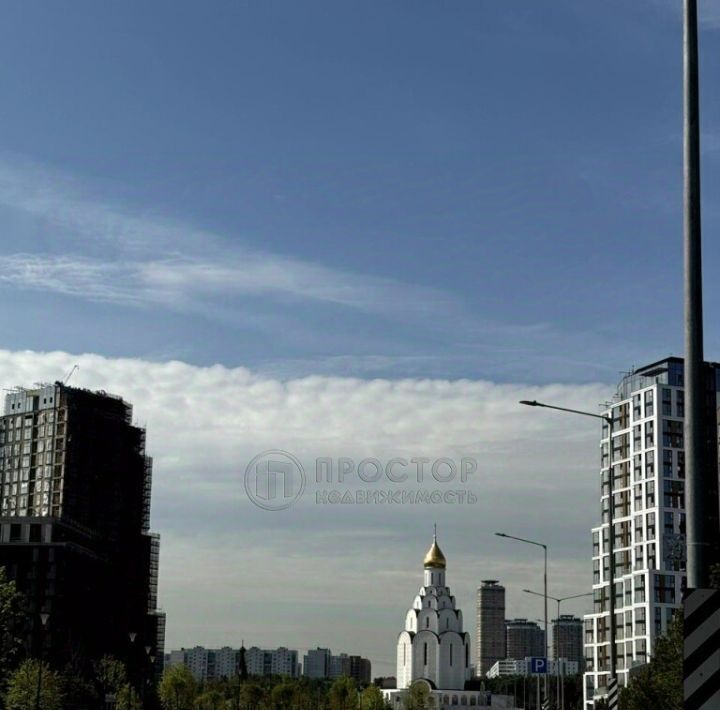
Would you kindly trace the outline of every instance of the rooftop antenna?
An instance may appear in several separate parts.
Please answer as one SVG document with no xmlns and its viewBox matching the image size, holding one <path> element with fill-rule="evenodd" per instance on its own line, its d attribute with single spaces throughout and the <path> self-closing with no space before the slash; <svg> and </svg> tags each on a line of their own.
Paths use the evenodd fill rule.
<svg viewBox="0 0 720 710">
<path fill-rule="evenodd" d="M 79 364 L 75 364 L 70 371 L 66 376 L 63 381 L 63 385 L 67 385 L 68 382 L 71 378 L 75 372 L 79 370 Z"/>
</svg>

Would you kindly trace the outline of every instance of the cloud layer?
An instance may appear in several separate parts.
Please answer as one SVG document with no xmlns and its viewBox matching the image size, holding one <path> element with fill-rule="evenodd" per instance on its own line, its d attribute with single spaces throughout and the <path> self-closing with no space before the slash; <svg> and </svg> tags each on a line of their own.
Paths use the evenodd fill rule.
<svg viewBox="0 0 720 710">
<path fill-rule="evenodd" d="M 155 460 L 153 527 L 163 535 L 160 598 L 168 613 L 168 646 L 236 644 L 240 638 L 258 645 L 288 645 L 302 649 L 318 644 L 369 655 L 378 674 L 392 672 L 395 637 L 421 578 L 421 561 L 436 521 L 449 566 L 449 582 L 464 610 L 469 631 L 473 628 L 473 591 L 482 578 L 498 578 L 508 585 L 508 615 L 539 616 L 540 606 L 519 591 L 542 583 L 539 562 L 533 550 L 493 537 L 496 530 L 547 541 L 551 550 L 551 592 L 560 596 L 590 589 L 589 529 L 597 519 L 597 432 L 594 423 L 518 407 L 519 398 L 545 399 L 565 406 L 591 408 L 606 398 L 610 388 L 600 385 L 538 387 L 465 380 L 371 380 L 316 376 L 285 380 L 259 375 L 245 368 L 195 367 L 179 362 L 154 363 L 136 359 L 115 359 L 92 355 L 0 351 L 0 379 L 5 387 L 61 379 L 76 362 L 81 366 L 70 384 L 118 393 L 134 404 L 136 421 L 148 428 L 148 450 Z M 316 457 L 375 457 L 384 461 L 395 456 L 476 457 L 480 468 L 468 483 L 479 501 L 473 506 L 315 506 L 312 491 L 288 511 L 266 512 L 249 503 L 243 489 L 243 471 L 253 455 L 268 449 L 284 449 L 298 456 L 311 473 Z"/>
</svg>

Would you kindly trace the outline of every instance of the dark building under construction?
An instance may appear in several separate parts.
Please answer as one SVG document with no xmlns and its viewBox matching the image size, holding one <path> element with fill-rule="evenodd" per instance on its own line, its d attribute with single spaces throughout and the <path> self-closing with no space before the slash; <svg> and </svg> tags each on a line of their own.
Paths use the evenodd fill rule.
<svg viewBox="0 0 720 710">
<path fill-rule="evenodd" d="M 58 382 L 29 389 L 19 388 L 6 394 L 4 415 L 0 418 L 0 562 L 23 595 L 26 607 L 25 650 L 29 655 L 42 656 L 55 666 L 82 667 L 108 653 L 127 662 L 132 674 L 149 679 L 160 671 L 164 650 L 164 614 L 157 609 L 159 536 L 150 532 L 152 461 L 145 452 L 145 430 L 132 424 L 132 406 L 121 398 L 105 393 L 69 387 Z"/>
</svg>

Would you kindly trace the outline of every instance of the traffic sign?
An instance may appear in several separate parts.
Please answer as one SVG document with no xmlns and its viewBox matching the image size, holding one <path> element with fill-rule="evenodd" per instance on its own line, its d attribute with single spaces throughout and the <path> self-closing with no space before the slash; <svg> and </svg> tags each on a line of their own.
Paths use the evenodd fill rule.
<svg viewBox="0 0 720 710">
<path fill-rule="evenodd" d="M 530 659 L 531 663 L 531 674 L 548 674 L 548 667 L 547 658 L 543 657 L 533 657 Z"/>
</svg>

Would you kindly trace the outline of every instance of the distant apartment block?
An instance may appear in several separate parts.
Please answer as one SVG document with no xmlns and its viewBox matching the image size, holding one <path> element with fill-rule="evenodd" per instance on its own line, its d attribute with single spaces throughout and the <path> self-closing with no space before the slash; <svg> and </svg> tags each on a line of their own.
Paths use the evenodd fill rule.
<svg viewBox="0 0 720 710">
<path fill-rule="evenodd" d="M 561 615 L 560 617 L 552 620 L 552 649 L 554 658 L 566 658 L 571 661 L 584 665 L 583 632 L 583 623 L 581 619 L 572 615 Z"/>
<path fill-rule="evenodd" d="M 278 675 L 296 678 L 300 676 L 300 666 L 298 662 L 298 651 L 281 647 L 270 650 L 266 650 L 256 647 L 252 647 L 247 650 L 246 655 L 247 670 L 249 675 L 264 676 Z"/>
<path fill-rule="evenodd" d="M 239 650 L 228 647 L 217 649 L 208 649 L 198 646 L 190 649 L 175 650 L 166 656 L 166 665 L 185 665 L 198 682 L 232 677 L 236 674 L 239 657 Z M 297 651 L 282 647 L 270 650 L 253 647 L 246 650 L 246 662 L 248 675 L 264 676 L 277 675 L 297 678 L 300 674 Z"/>
<path fill-rule="evenodd" d="M 330 666 L 331 652 L 329 648 L 319 648 L 309 650 L 303 659 L 303 675 L 308 678 L 321 679 L 328 678 L 330 673 Z"/>
<path fill-rule="evenodd" d="M 303 660 L 303 675 L 309 678 L 332 679 L 344 676 L 350 677 L 361 683 L 370 683 L 371 677 L 371 664 L 369 660 L 360 656 L 343 653 L 334 656 L 329 649 L 317 648 L 308 651 Z"/>
<path fill-rule="evenodd" d="M 505 588 L 495 580 L 484 580 L 477 590 L 476 605 L 476 672 L 478 676 L 484 676 L 497 661 L 506 658 L 505 601 Z"/>
<path fill-rule="evenodd" d="M 544 630 L 535 622 L 522 618 L 505 621 L 506 645 L 506 658 L 519 660 L 529 657 L 544 657 L 546 653 Z"/>
</svg>

